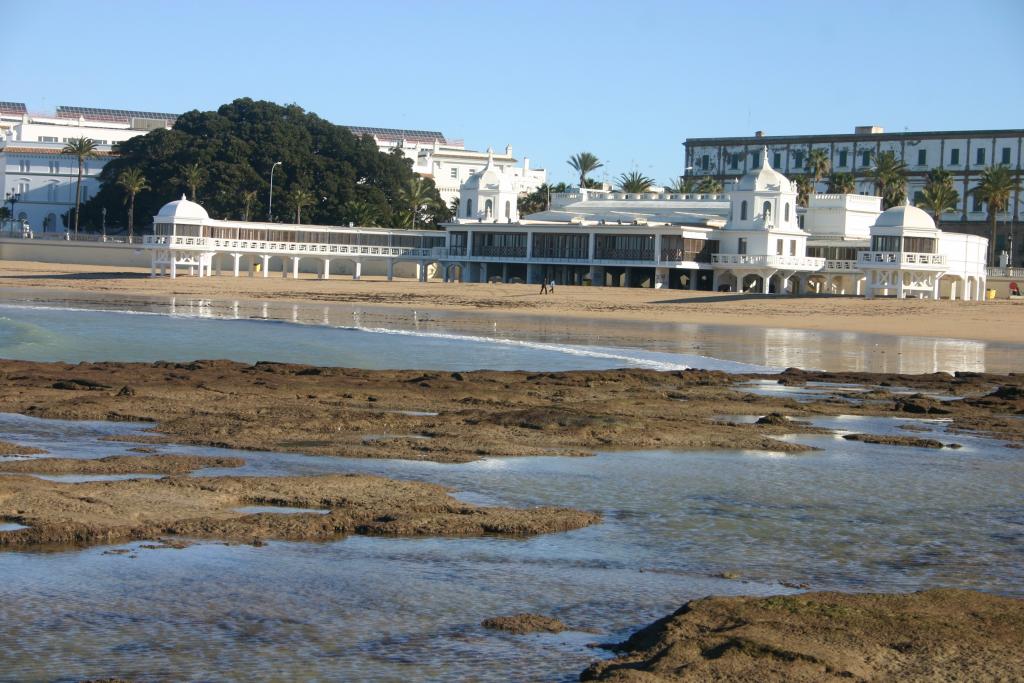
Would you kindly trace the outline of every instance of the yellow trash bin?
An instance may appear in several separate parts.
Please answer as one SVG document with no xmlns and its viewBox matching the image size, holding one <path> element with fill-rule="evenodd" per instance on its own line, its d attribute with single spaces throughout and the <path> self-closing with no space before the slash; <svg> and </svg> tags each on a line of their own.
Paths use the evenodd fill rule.
<svg viewBox="0 0 1024 683">
<path fill-rule="evenodd" d="M 986 299 L 990 300 L 994 300 L 996 297 L 996 290 L 994 289 L 987 289 L 986 292 Z"/>
<path fill-rule="evenodd" d="M 260 272 L 262 264 L 255 264 L 254 268 L 255 272 Z"/>
</svg>

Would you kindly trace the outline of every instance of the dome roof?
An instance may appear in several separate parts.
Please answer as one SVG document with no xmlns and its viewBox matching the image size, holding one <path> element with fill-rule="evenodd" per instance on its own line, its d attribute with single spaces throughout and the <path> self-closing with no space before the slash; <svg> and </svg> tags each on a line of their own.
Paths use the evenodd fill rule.
<svg viewBox="0 0 1024 683">
<path fill-rule="evenodd" d="M 207 211 L 200 205 L 187 199 L 183 193 L 181 200 L 175 200 L 164 205 L 159 211 L 157 217 L 176 219 L 174 220 L 201 220 L 210 219 Z"/>
<path fill-rule="evenodd" d="M 475 191 L 488 190 L 502 192 L 513 192 L 514 190 L 510 179 L 497 167 L 493 163 L 493 152 L 488 150 L 489 154 L 487 163 L 483 169 L 471 175 L 464 184 L 463 189 Z"/>
<path fill-rule="evenodd" d="M 928 230 L 935 231 L 936 227 L 934 221 L 930 215 L 924 211 L 908 204 L 906 205 L 893 207 L 881 213 L 872 227 L 887 228 L 896 228 L 894 227 Z"/>
<path fill-rule="evenodd" d="M 743 191 L 755 191 L 771 189 L 777 189 L 788 192 L 792 191 L 791 184 L 788 178 L 771 167 L 768 161 L 768 151 L 766 146 L 762 152 L 762 162 L 759 168 L 752 169 L 740 179 L 736 189 Z"/>
</svg>

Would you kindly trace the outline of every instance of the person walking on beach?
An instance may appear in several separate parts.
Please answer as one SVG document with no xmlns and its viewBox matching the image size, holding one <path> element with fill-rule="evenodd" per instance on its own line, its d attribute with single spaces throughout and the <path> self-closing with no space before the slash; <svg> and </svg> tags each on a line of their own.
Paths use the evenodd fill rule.
<svg viewBox="0 0 1024 683">
<path fill-rule="evenodd" d="M 548 292 L 549 294 L 553 294 L 555 289 L 555 281 L 556 280 L 552 279 L 548 287 Z"/>
<path fill-rule="evenodd" d="M 542 279 L 541 288 L 539 294 L 545 295 L 548 294 L 548 288 L 546 279 Z"/>
</svg>

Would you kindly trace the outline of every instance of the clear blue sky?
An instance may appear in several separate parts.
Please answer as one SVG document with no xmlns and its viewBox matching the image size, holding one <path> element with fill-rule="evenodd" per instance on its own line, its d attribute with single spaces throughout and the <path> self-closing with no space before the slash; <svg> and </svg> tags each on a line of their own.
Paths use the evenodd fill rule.
<svg viewBox="0 0 1024 683">
<path fill-rule="evenodd" d="M 515 153 L 549 169 L 553 181 L 572 179 L 565 161 L 575 151 L 592 151 L 607 163 L 598 178 L 637 168 L 662 183 L 683 172 L 683 140 L 688 136 L 852 132 L 854 125 L 877 124 L 894 131 L 1024 127 L 1024 0 L 833 1 L 621 2 L 378 0 L 360 2 L 228 0 L 58 2 L 4 2 L 2 19 L 8 44 L 0 100 L 25 101 L 31 110 L 50 111 L 59 104 L 176 112 L 212 108 L 240 96 L 297 104 L 336 123 L 439 130 L 476 148 L 514 146 Z"/>
</svg>

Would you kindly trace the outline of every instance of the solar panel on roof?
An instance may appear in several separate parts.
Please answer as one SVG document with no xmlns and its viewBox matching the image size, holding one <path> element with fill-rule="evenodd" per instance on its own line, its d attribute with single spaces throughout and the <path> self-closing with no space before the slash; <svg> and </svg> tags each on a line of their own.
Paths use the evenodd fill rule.
<svg viewBox="0 0 1024 683">
<path fill-rule="evenodd" d="M 146 112 L 129 110 L 68 106 L 62 105 L 57 107 L 57 118 L 76 118 L 80 116 L 87 119 L 94 120 L 117 122 L 129 122 L 134 118 L 141 118 L 175 120 L 178 115 L 169 113 Z"/>
<path fill-rule="evenodd" d="M 27 113 L 27 109 L 25 103 L 9 102 L 0 102 L 0 113 L 7 114 L 12 114 L 19 115 Z"/>
<path fill-rule="evenodd" d="M 380 139 L 398 141 L 403 139 L 415 142 L 423 142 L 432 143 L 436 140 L 446 144 L 447 140 L 442 132 L 433 131 L 356 126 L 344 126 L 356 135 L 371 135 Z"/>
</svg>

